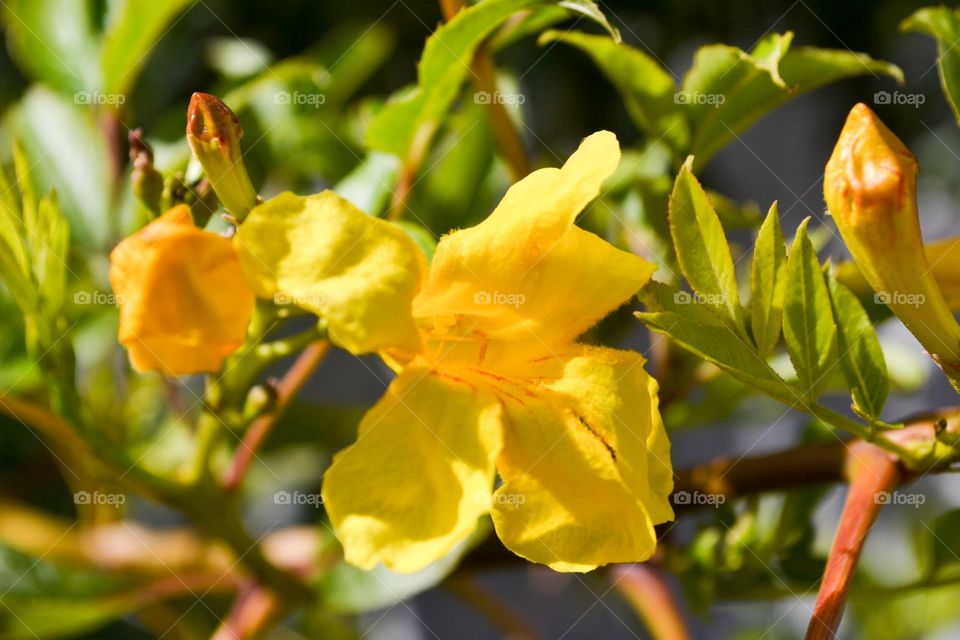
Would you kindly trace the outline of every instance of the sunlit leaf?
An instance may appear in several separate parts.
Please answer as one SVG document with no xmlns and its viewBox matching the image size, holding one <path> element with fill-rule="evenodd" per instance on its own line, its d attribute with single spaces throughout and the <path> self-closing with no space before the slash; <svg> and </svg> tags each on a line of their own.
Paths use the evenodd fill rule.
<svg viewBox="0 0 960 640">
<path fill-rule="evenodd" d="M 93 17 L 90 8 L 91 3 L 74 0 L 8 0 L 3 6 L 9 46 L 18 64 L 35 78 L 64 93 L 93 92 L 102 90 L 102 79 L 97 35 L 94 30 Z"/>
<path fill-rule="evenodd" d="M 925 33 L 937 41 L 939 76 L 944 93 L 956 119 L 960 122 L 960 49 L 956 46 L 960 38 L 960 11 L 946 6 L 922 8 L 901 22 L 900 28 L 904 31 Z"/>
<path fill-rule="evenodd" d="M 760 353 L 764 358 L 771 353 L 779 340 L 786 283 L 786 252 L 785 243 L 779 219 L 779 213 L 776 202 L 774 203 L 760 229 L 755 246 L 751 268 L 751 299 L 750 306 L 752 335 Z"/>
<path fill-rule="evenodd" d="M 178 15 L 197 0 L 122 0 L 111 4 L 111 8 L 104 34 L 101 53 L 105 94 L 126 95 L 136 80 L 152 49 Z"/>
<path fill-rule="evenodd" d="M 679 262 L 685 276 L 698 297 L 696 301 L 716 310 L 739 330 L 743 330 L 743 313 L 740 305 L 737 281 L 731 253 L 720 221 L 704 190 L 692 173 L 692 159 L 688 159 L 678 175 L 670 199 L 669 214 L 670 228 Z"/>
<path fill-rule="evenodd" d="M 841 365 L 850 388 L 854 405 L 858 412 L 873 419 L 880 418 L 888 393 L 890 384 L 883 352 L 874 327 L 862 306 L 854 294 L 831 275 L 826 275 L 836 322 L 838 327 L 837 339 Z"/>
<path fill-rule="evenodd" d="M 723 319 L 705 305 L 684 303 L 689 295 L 675 287 L 652 282 L 638 295 L 648 310 L 636 314 L 641 321 L 656 332 L 669 336 L 685 348 L 717 366 L 747 384 L 785 403 L 793 404 L 797 398 L 790 386 L 764 361 L 750 344 Z"/>
<path fill-rule="evenodd" d="M 835 50 L 804 47 L 791 49 L 792 33 L 768 35 L 758 43 L 751 53 L 726 45 L 709 45 L 697 50 L 693 66 L 683 80 L 681 100 L 692 123 L 692 143 L 689 152 L 695 156 L 697 167 L 702 167 L 722 148 L 761 117 L 792 97 L 844 78 L 862 75 L 885 75 L 902 82 L 902 72 L 894 65 L 846 50 Z"/>
<path fill-rule="evenodd" d="M 807 234 L 808 217 L 798 229 L 787 260 L 787 287 L 783 317 L 783 333 L 790 358 L 797 373 L 799 383 L 805 397 L 814 400 L 829 383 L 829 374 L 836 363 L 837 353 L 837 329 L 833 316 L 830 297 L 820 264 Z"/>
</svg>

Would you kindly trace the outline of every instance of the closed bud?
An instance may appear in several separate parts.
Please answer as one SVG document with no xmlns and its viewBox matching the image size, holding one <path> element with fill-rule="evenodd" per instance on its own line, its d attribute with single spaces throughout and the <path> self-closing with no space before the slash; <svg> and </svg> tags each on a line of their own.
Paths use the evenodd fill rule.
<svg viewBox="0 0 960 640">
<path fill-rule="evenodd" d="M 128 136 L 130 158 L 132 165 L 131 180 L 134 194 L 150 211 L 152 216 L 159 216 L 164 185 L 163 176 L 156 170 L 153 164 L 153 153 L 144 140 L 141 128 L 130 132 Z"/>
<path fill-rule="evenodd" d="M 199 92 L 193 94 L 188 111 L 186 135 L 193 154 L 200 163 L 215 192 L 227 211 L 240 222 L 257 202 L 257 195 L 250 180 L 243 162 L 240 140 L 243 133 L 239 118 L 217 97 Z"/>
<path fill-rule="evenodd" d="M 824 173 L 824 190 L 825 200 L 843 238 L 863 276 L 876 293 L 876 299 L 888 305 L 956 384 L 960 376 L 960 327 L 953 316 L 935 279 L 923 246 L 916 200 L 917 162 L 912 153 L 877 117 L 865 104 L 858 104 L 850 112 Z"/>
</svg>

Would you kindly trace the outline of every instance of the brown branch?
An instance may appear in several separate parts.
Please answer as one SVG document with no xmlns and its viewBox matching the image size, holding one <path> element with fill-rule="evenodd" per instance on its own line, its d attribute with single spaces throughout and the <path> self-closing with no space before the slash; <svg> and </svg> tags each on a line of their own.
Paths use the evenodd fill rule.
<svg viewBox="0 0 960 640">
<path fill-rule="evenodd" d="M 224 490 L 229 492 L 237 489 L 242 482 L 248 468 L 260 448 L 292 399 L 306 382 L 325 357 L 329 349 L 329 341 L 320 340 L 311 344 L 305 349 L 276 386 L 277 396 L 273 410 L 254 421 L 245 434 L 223 479 Z"/>
<path fill-rule="evenodd" d="M 678 513 L 706 507 L 706 502 L 693 500 L 685 504 L 675 499 L 681 492 L 706 494 L 731 499 L 769 492 L 841 482 L 846 479 L 848 453 L 863 441 L 838 441 L 801 445 L 777 453 L 744 458 L 721 457 L 689 469 L 677 471 L 674 491 L 671 502 Z M 901 445 L 915 447 L 932 446 L 944 420 L 949 421 L 946 431 L 950 433 L 960 433 L 960 407 L 949 407 L 929 414 L 908 419 L 905 428 L 886 432 L 887 436 Z M 496 536 L 490 536 L 467 555 L 461 566 L 470 567 L 510 564 L 517 562 L 518 558 L 505 549 Z M 897 461 L 898 471 L 906 483 L 918 474 Z M 949 470 L 949 465 L 940 464 L 926 470 L 935 473 Z"/>
</svg>

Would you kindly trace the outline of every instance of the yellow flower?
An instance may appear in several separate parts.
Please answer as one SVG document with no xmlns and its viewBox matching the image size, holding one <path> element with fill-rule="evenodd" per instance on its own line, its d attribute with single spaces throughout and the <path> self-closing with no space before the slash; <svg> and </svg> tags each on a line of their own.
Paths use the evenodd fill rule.
<svg viewBox="0 0 960 640">
<path fill-rule="evenodd" d="M 225 358 L 242 344 L 253 311 L 255 295 L 246 281 L 230 239 L 199 229 L 193 224 L 188 207 L 181 205 L 171 210 L 119 244 L 111 254 L 110 281 L 120 307 L 119 341 L 127 348 L 133 368 L 140 372 L 155 370 L 168 375 L 180 375 L 217 371 Z"/>
<path fill-rule="evenodd" d="M 657 408 L 657 384 L 643 369 L 644 360 L 638 353 L 576 344 L 576 337 L 633 296 L 649 279 L 654 266 L 573 225 L 577 214 L 594 198 L 619 161 L 619 146 L 611 132 L 592 134 L 562 168 L 538 170 L 512 187 L 492 215 L 479 225 L 442 238 L 411 313 L 420 339 L 393 347 L 386 356 L 399 372 L 383 398 L 363 418 L 356 443 L 338 454 L 324 477 L 323 499 L 349 562 L 368 569 L 380 561 L 395 571 L 414 572 L 443 556 L 475 529 L 479 517 L 490 512 L 499 537 L 512 552 L 560 571 L 586 571 L 607 563 L 646 560 L 656 548 L 654 525 L 674 517 L 667 498 L 673 486 L 668 443 Z M 397 305 L 380 313 L 402 324 Z M 497 471 L 503 483 L 493 491 Z"/>
</svg>

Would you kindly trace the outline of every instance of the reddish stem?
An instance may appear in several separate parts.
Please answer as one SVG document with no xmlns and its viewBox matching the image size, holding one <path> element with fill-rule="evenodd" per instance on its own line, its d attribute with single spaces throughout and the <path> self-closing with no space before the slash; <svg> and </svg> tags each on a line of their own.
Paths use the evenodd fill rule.
<svg viewBox="0 0 960 640">
<path fill-rule="evenodd" d="M 828 559 L 818 596 L 806 635 L 806 640 L 826 640 L 835 638 L 842 616 L 847 594 L 863 545 L 882 506 L 886 501 L 880 497 L 888 494 L 903 480 L 898 462 L 892 455 L 876 446 L 863 442 L 856 442 L 849 447 L 846 470 L 850 486 L 837 531 Z"/>
<path fill-rule="evenodd" d="M 235 454 L 232 462 L 224 477 L 223 483 L 225 491 L 234 491 L 239 487 L 256 453 L 264 442 L 290 402 L 324 358 L 329 350 L 329 342 L 322 340 L 313 343 L 305 349 L 276 386 L 277 394 L 275 407 L 271 412 L 255 420 L 249 428 Z"/>
<path fill-rule="evenodd" d="M 283 608 L 277 597 L 256 584 L 249 584 L 242 589 L 226 619 L 224 619 L 211 640 L 249 640 L 260 637 L 273 623 Z"/>
<path fill-rule="evenodd" d="M 678 599 L 660 570 L 649 564 L 616 565 L 610 569 L 610 576 L 615 587 L 639 616 L 655 640 L 688 640 L 692 635 L 686 624 Z"/>
</svg>

